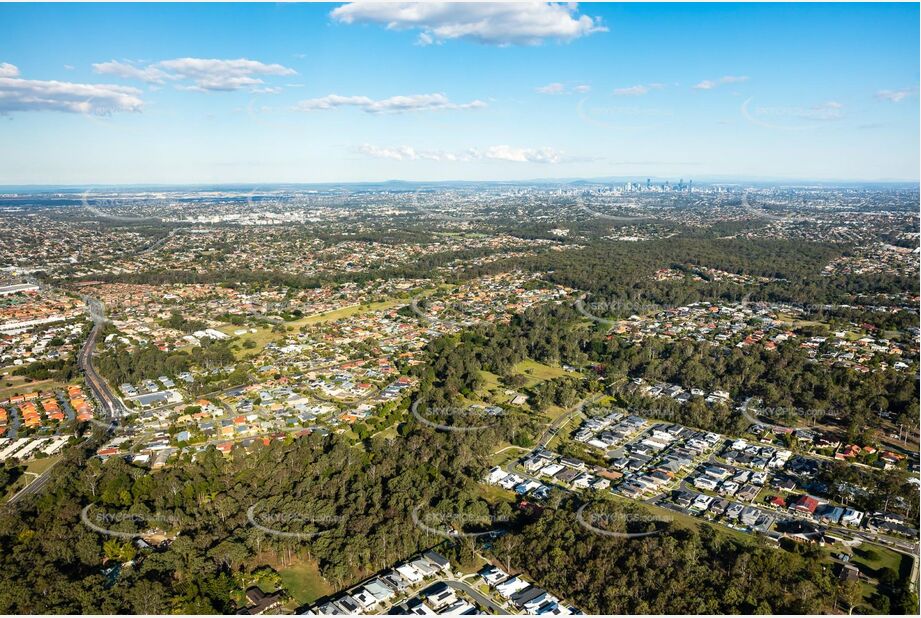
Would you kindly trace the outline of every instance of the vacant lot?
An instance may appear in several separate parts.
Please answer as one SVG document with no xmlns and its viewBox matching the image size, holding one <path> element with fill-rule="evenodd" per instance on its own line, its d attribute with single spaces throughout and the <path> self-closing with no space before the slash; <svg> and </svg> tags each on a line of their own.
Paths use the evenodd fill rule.
<svg viewBox="0 0 921 618">
<path fill-rule="evenodd" d="M 278 569 L 282 582 L 288 592 L 300 605 L 309 604 L 322 597 L 331 594 L 334 590 L 327 581 L 323 578 L 314 562 L 305 560 L 299 560 L 290 566 Z"/>
<path fill-rule="evenodd" d="M 570 372 L 563 369 L 538 362 L 530 359 L 526 359 L 513 366 L 513 372 L 524 376 L 529 379 L 525 386 L 527 388 L 531 387 L 543 381 L 566 376 L 577 377 L 582 375 L 577 372 Z"/>
<path fill-rule="evenodd" d="M 852 557 L 852 562 L 859 567 L 862 572 L 872 577 L 876 578 L 882 573 L 883 569 L 890 568 L 896 573 L 900 573 L 902 560 L 902 556 L 896 552 L 886 548 L 867 544 L 864 544 L 854 549 Z"/>
<path fill-rule="evenodd" d="M 565 376 L 582 377 L 579 372 L 569 372 L 561 368 L 548 365 L 527 358 L 513 366 L 510 374 L 522 376 L 524 380 L 522 387 L 512 389 L 502 384 L 499 375 L 486 371 L 479 372 L 483 382 L 482 386 L 477 390 L 477 395 L 481 401 L 497 404 L 507 403 L 512 396 L 504 391 L 520 391 L 525 390 L 547 380 Z M 554 413 L 548 412 L 548 416 L 555 418 Z"/>
</svg>

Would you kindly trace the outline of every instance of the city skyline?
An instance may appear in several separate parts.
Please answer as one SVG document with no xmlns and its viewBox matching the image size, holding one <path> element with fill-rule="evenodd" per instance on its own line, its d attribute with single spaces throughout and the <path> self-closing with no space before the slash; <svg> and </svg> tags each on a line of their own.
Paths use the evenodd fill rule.
<svg viewBox="0 0 921 618">
<path fill-rule="evenodd" d="M 585 4 L 577 6 L 531 3 L 510 5 L 357 5 L 351 4 L 194 6 L 98 5 L 3 5 L 0 14 L 7 26 L 0 61 L 0 185 L 299 183 L 410 181 L 526 181 L 583 178 L 652 178 L 845 181 L 916 181 L 918 176 L 918 5 L 687 5 Z"/>
</svg>

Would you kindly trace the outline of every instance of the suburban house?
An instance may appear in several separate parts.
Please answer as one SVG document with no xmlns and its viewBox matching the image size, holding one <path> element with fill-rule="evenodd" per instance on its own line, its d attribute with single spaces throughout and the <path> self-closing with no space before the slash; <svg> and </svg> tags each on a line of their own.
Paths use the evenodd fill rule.
<svg viewBox="0 0 921 618">
<path fill-rule="evenodd" d="M 237 614 L 248 615 L 261 615 L 268 611 L 279 607 L 282 603 L 283 597 L 283 593 L 278 591 L 268 594 L 264 593 L 260 588 L 253 586 L 245 590 L 245 596 L 250 605 L 247 607 L 238 611 Z"/>
<path fill-rule="evenodd" d="M 808 495 L 803 495 L 796 499 L 791 506 L 790 509 L 807 515 L 812 516 L 815 512 L 819 505 L 818 500 Z"/>
</svg>

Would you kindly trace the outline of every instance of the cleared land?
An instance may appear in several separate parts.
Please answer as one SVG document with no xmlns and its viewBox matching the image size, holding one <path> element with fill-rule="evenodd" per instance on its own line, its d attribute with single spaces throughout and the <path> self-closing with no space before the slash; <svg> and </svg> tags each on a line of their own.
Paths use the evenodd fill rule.
<svg viewBox="0 0 921 618">
<path fill-rule="evenodd" d="M 340 319 L 374 311 L 385 310 L 405 305 L 411 301 L 408 297 L 400 297 L 364 304 L 355 304 L 329 311 L 308 315 L 292 321 L 280 323 L 276 326 L 283 328 L 283 332 L 278 332 L 271 327 L 255 327 L 240 325 L 227 324 L 217 329 L 226 334 L 236 337 L 234 343 L 238 348 L 234 350 L 238 359 L 247 355 L 261 352 L 268 343 L 280 340 L 289 332 L 295 332 L 306 326 L 330 322 Z M 239 335 L 234 335 L 235 331 L 246 329 L 247 333 Z M 253 346 L 245 347 L 247 341 L 253 342 Z M 422 295 L 436 291 L 432 290 Z"/>
<path fill-rule="evenodd" d="M 34 392 L 39 390 L 44 391 L 66 388 L 66 384 L 49 379 L 45 380 L 27 381 L 26 376 L 3 375 L 0 379 L 0 400 L 4 400 L 16 395 Z"/>
<path fill-rule="evenodd" d="M 304 560 L 298 560 L 293 565 L 277 569 L 285 589 L 296 600 L 298 605 L 309 604 L 320 598 L 330 594 L 334 591 L 333 587 L 323 578 L 315 562 Z"/>
</svg>

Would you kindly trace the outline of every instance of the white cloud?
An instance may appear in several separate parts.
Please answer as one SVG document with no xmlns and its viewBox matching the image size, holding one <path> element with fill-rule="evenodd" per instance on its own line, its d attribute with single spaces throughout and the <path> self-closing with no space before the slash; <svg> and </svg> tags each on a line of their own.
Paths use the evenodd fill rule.
<svg viewBox="0 0 921 618">
<path fill-rule="evenodd" d="M 545 86 L 539 87 L 535 89 L 538 93 L 547 94 L 561 94 L 565 92 L 565 88 L 563 84 L 557 82 L 555 83 L 551 83 Z"/>
<path fill-rule="evenodd" d="M 427 45 L 453 39 L 470 39 L 484 44 L 499 45 L 537 45 L 549 39 L 566 42 L 597 32 L 607 31 L 600 20 L 584 15 L 579 15 L 575 4 L 533 2 L 501 3 L 452 3 L 446 2 L 406 3 L 380 3 L 356 2 L 339 6 L 330 13 L 333 19 L 345 24 L 362 23 L 381 24 L 392 30 L 420 30 L 418 44 Z"/>
<path fill-rule="evenodd" d="M 905 99 L 914 94 L 914 89 L 901 89 L 899 90 L 884 90 L 878 91 L 875 95 L 876 98 L 892 102 L 897 103 Z"/>
<path fill-rule="evenodd" d="M 619 96 L 639 96 L 647 94 L 651 90 L 656 90 L 664 88 L 664 84 L 658 83 L 652 83 L 650 84 L 641 84 L 633 86 L 615 89 L 612 94 Z"/>
<path fill-rule="evenodd" d="M 391 148 L 383 147 L 379 147 L 369 144 L 363 144 L 356 149 L 361 153 L 376 158 L 398 160 L 412 160 L 418 158 L 415 150 L 409 146 L 404 146 Z"/>
<path fill-rule="evenodd" d="M 568 160 L 562 153 L 550 147 L 536 148 L 521 148 L 504 145 L 491 146 L 484 149 L 474 148 L 459 152 L 453 152 L 438 150 L 418 150 L 410 146 L 380 147 L 369 144 L 362 144 L 357 150 L 361 153 L 371 157 L 401 161 L 425 160 L 443 162 L 465 162 L 494 160 L 524 163 L 560 163 Z"/>
<path fill-rule="evenodd" d="M 14 65 L 5 62 L 0 64 L 0 77 L 19 77 L 19 69 Z"/>
<path fill-rule="evenodd" d="M 527 163 L 558 163 L 562 161 L 564 157 L 560 152 L 550 147 L 546 147 L 534 149 L 513 147 L 506 145 L 491 146 L 483 152 L 479 154 L 481 158 Z"/>
<path fill-rule="evenodd" d="M 442 151 L 419 151 L 410 146 L 384 147 L 379 147 L 368 144 L 364 144 L 358 148 L 358 151 L 370 157 L 402 161 L 408 160 L 456 161 L 460 159 L 455 154 Z"/>
<path fill-rule="evenodd" d="M 703 90 L 709 90 L 725 84 L 729 84 L 745 82 L 749 79 L 748 76 L 724 76 L 716 80 L 704 80 L 693 86 L 694 89 Z"/>
<path fill-rule="evenodd" d="M 130 63 L 112 60 L 107 62 L 95 63 L 91 66 L 96 73 L 110 75 L 125 79 L 134 79 L 146 82 L 152 84 L 162 84 L 168 79 L 174 79 L 174 77 L 153 66 L 142 67 L 138 67 Z"/>
<path fill-rule="evenodd" d="M 326 110 L 342 107 L 357 107 L 368 113 L 397 113 L 415 111 L 474 109 L 486 107 L 486 102 L 475 100 L 465 103 L 452 103 L 447 96 L 441 93 L 415 95 L 395 96 L 384 99 L 376 100 L 366 96 L 345 96 L 333 94 L 318 98 L 303 100 L 296 104 L 295 110 L 302 111 Z"/>
<path fill-rule="evenodd" d="M 0 67 L 0 114 L 22 111 L 56 111 L 97 115 L 104 115 L 124 111 L 136 112 L 142 110 L 143 102 L 139 97 L 140 91 L 135 88 L 105 84 L 86 84 L 56 81 L 20 79 L 17 67 L 4 62 Z"/>
<path fill-rule="evenodd" d="M 162 84 L 167 81 L 188 82 L 178 84 L 177 88 L 188 90 L 209 91 L 232 91 L 244 88 L 258 88 L 264 83 L 262 76 L 288 76 L 297 74 L 294 70 L 279 64 L 268 64 L 244 58 L 227 60 L 223 59 L 207 59 L 186 57 L 163 61 L 140 67 L 131 63 L 112 61 L 94 64 L 93 68 L 97 73 L 108 74 L 127 79 L 134 79 L 153 84 Z"/>
<path fill-rule="evenodd" d="M 180 58 L 161 62 L 157 65 L 181 77 L 193 80 L 195 84 L 193 87 L 200 90 L 225 91 L 236 90 L 244 87 L 261 85 L 263 81 L 258 76 L 287 76 L 297 74 L 294 70 L 279 64 L 268 64 L 243 58 L 231 60 L 189 58 Z"/>
<path fill-rule="evenodd" d="M 555 82 L 534 89 L 535 91 L 542 94 L 557 95 L 561 94 L 584 93 L 589 92 L 591 88 L 588 84 L 581 84 L 574 86 L 570 91 L 563 83 Z"/>
</svg>

